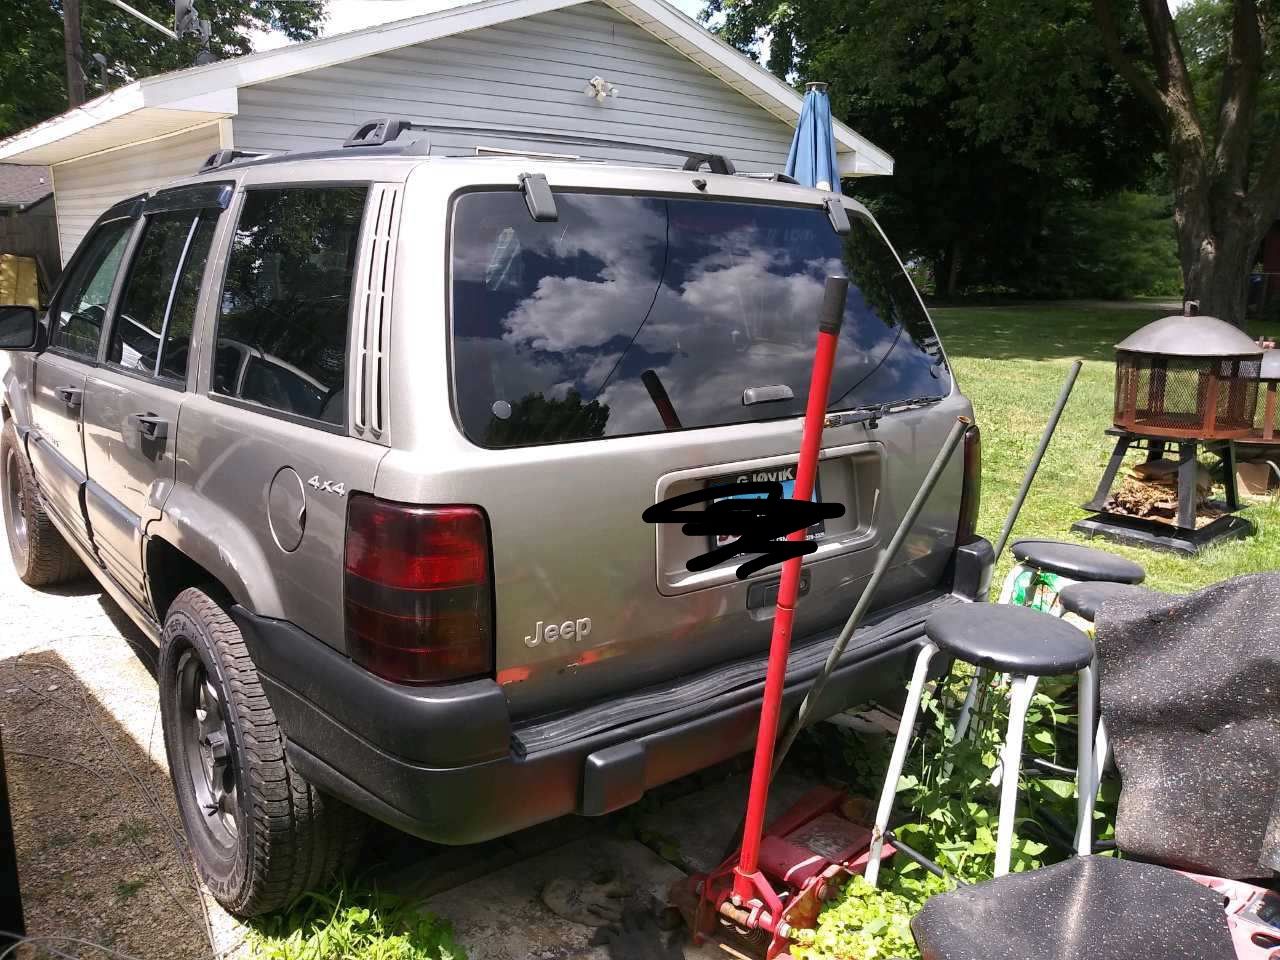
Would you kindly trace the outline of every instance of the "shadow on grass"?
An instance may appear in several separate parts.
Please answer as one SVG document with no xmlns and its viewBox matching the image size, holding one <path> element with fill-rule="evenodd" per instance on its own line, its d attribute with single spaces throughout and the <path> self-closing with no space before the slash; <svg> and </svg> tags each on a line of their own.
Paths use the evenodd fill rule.
<svg viewBox="0 0 1280 960">
<path fill-rule="evenodd" d="M 5 755 L 27 931 L 31 937 L 76 937 L 139 958 L 207 958 L 212 950 L 194 874 L 166 770 L 147 755 L 58 652 L 44 650 L 0 660 Z M 78 945 L 49 943 L 79 955 Z"/>
</svg>

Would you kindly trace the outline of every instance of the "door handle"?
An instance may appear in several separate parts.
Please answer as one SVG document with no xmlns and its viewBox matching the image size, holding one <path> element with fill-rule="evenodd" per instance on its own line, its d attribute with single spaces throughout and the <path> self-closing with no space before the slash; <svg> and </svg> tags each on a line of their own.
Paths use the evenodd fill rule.
<svg viewBox="0 0 1280 960">
<path fill-rule="evenodd" d="M 83 389 L 71 386 L 64 386 L 56 388 L 56 393 L 66 406 L 71 407 L 79 407 L 82 403 Z"/>
<path fill-rule="evenodd" d="M 135 428 L 144 439 L 151 440 L 159 440 L 167 437 L 168 429 L 168 421 L 161 417 L 151 414 L 133 414 L 128 417 L 129 424 Z"/>
</svg>

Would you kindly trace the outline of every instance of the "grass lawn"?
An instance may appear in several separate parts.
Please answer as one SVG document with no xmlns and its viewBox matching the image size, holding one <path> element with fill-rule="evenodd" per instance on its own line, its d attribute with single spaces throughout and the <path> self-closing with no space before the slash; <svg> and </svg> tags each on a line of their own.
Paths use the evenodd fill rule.
<svg viewBox="0 0 1280 960">
<path fill-rule="evenodd" d="M 1111 424 L 1115 342 L 1166 311 L 1129 304 L 1048 305 L 940 308 L 931 311 L 960 384 L 974 404 L 983 435 L 984 479 L 980 531 L 995 540 L 1073 359 L 1085 361 L 1074 391 L 1012 536 L 1034 535 L 1088 542 L 1069 533 L 1071 523 L 1087 514 L 1080 506 L 1091 498 L 1115 442 L 1103 432 Z M 1220 544 L 1192 559 L 1095 540 L 1093 544 L 1135 560 L 1147 569 L 1149 587 L 1183 593 L 1235 575 L 1280 569 L 1280 503 L 1274 500 L 1252 506 L 1243 513 L 1257 526 L 1257 534 L 1247 540 Z M 1006 553 L 994 582 L 999 585 L 1011 561 Z"/>
</svg>

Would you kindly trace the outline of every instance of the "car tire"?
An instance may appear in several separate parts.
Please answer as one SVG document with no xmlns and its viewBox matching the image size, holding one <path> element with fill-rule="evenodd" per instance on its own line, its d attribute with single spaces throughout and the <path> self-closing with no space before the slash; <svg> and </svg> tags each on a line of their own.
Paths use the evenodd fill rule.
<svg viewBox="0 0 1280 960">
<path fill-rule="evenodd" d="M 2 501 L 6 536 L 14 566 L 21 580 L 30 587 L 47 587 L 85 576 L 87 572 L 79 558 L 54 526 L 41 503 L 34 475 L 11 418 L 6 421 L 0 434 L 0 497 Z"/>
<path fill-rule="evenodd" d="M 358 854 L 367 822 L 361 814 L 310 785 L 293 767 L 285 753 L 282 733 L 240 632 L 221 602 L 204 589 L 184 590 L 170 605 L 164 624 L 158 671 L 166 751 L 180 813 L 199 875 L 219 903 L 235 917 L 252 917 L 283 909 L 352 863 Z"/>
</svg>

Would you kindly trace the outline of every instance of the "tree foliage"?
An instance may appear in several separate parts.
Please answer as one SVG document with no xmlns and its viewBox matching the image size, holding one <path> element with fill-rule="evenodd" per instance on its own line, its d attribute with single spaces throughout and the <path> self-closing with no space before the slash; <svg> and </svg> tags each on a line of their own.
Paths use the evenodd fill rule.
<svg viewBox="0 0 1280 960">
<path fill-rule="evenodd" d="M 1050 203 L 1046 211 L 1042 241 L 1034 247 L 1033 256 L 1017 266 L 1021 280 L 1018 292 L 1034 297 L 1119 299 L 1139 295 L 1179 298 L 1182 288 L 1170 199 L 1166 196 L 1125 190 L 1096 199 L 1069 197 Z"/>
<path fill-rule="evenodd" d="M 1046 240 L 1048 216 L 1068 198 L 1093 199 L 1114 190 L 1140 185 L 1150 172 L 1159 129 L 1139 99 L 1117 76 L 1100 50 L 1088 0 L 920 0 L 910 3 L 890 0 L 709 0 L 706 16 L 719 26 L 725 40 L 756 54 L 769 38 L 768 68 L 791 80 L 827 80 L 835 115 L 894 154 L 894 176 L 857 181 L 850 191 L 871 203 L 905 257 L 930 262 L 939 288 L 950 291 L 976 283 L 1019 288 L 1026 264 L 1036 259 Z"/>
<path fill-rule="evenodd" d="M 6 0 L 0 4 L 0 135 L 7 136 L 68 109 L 61 0 Z M 192 65 L 200 44 L 194 39 L 173 41 L 104 0 L 81 0 L 83 66 L 88 78 L 86 85 L 90 98 L 104 92 L 98 67 L 91 58 L 97 52 L 107 58 L 107 85 L 111 87 L 148 75 Z M 196 7 L 212 24 L 211 51 L 220 58 L 251 52 L 251 35 L 254 30 L 280 30 L 293 41 L 315 38 L 324 17 L 324 1 L 298 2 L 291 0 L 207 0 Z M 172 0 L 131 0 L 132 6 L 161 23 L 173 26 L 174 10 Z"/>
</svg>

